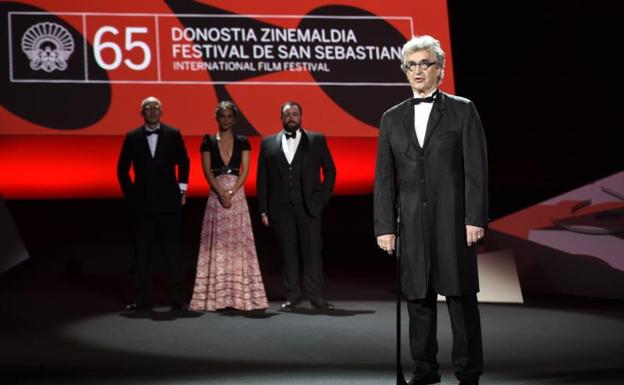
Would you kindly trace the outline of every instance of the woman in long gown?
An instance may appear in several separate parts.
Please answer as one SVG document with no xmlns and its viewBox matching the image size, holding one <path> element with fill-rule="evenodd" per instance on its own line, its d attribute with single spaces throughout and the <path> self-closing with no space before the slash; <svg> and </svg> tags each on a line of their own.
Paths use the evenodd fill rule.
<svg viewBox="0 0 624 385">
<path fill-rule="evenodd" d="M 217 105 L 215 114 L 219 127 L 217 134 L 213 136 L 206 135 L 203 139 L 201 149 L 203 172 L 211 188 L 206 206 L 202 228 L 194 289 L 190 305 L 190 310 L 201 311 L 214 311 L 219 309 L 232 308 L 244 311 L 269 308 L 258 262 L 248 206 L 243 187 L 249 171 L 250 145 L 246 137 L 232 134 L 232 128 L 235 124 L 238 111 L 233 102 L 223 101 Z"/>
</svg>

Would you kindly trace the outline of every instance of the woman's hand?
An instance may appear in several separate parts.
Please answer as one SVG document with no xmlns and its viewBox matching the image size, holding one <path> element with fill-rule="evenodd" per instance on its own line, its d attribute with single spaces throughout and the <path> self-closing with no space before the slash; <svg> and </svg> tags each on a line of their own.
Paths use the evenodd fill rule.
<svg viewBox="0 0 624 385">
<path fill-rule="evenodd" d="M 231 200 L 232 200 L 233 193 L 232 190 L 224 190 L 226 191 L 222 191 L 219 195 L 219 201 L 224 208 L 230 208 L 232 204 Z"/>
</svg>

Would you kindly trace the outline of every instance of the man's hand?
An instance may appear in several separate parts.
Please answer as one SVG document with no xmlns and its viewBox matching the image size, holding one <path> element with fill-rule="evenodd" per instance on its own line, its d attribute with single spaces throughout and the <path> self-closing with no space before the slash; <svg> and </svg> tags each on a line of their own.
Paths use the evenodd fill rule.
<svg viewBox="0 0 624 385">
<path fill-rule="evenodd" d="M 266 213 L 261 213 L 261 220 L 264 226 L 269 226 L 269 221 L 268 217 Z"/>
<path fill-rule="evenodd" d="M 393 253 L 395 249 L 396 239 L 396 235 L 394 234 L 385 234 L 377 237 L 377 243 L 380 248 L 385 251 L 389 254 Z"/>
<path fill-rule="evenodd" d="M 477 243 L 484 237 L 484 233 L 485 231 L 483 227 L 481 227 L 470 225 L 466 225 L 466 236 L 467 244 L 469 247 L 476 244 Z"/>
<path fill-rule="evenodd" d="M 186 191 L 182 192 L 181 197 L 181 204 L 183 207 L 186 203 L 186 192 L 184 192 Z"/>
</svg>

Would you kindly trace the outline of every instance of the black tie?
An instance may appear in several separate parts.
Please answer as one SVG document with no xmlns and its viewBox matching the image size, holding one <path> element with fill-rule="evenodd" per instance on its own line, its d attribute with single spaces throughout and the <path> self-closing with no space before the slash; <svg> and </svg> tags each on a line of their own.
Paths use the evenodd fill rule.
<svg viewBox="0 0 624 385">
<path fill-rule="evenodd" d="M 422 98 L 413 98 L 412 101 L 413 105 L 416 105 L 422 103 L 433 103 L 435 99 L 435 97 L 433 96 L 428 96 L 430 97 Z"/>
<path fill-rule="evenodd" d="M 435 99 L 439 93 L 439 90 L 436 90 L 431 96 L 424 98 L 413 98 L 412 101 L 413 105 L 416 105 L 422 103 L 433 103 Z"/>
<path fill-rule="evenodd" d="M 292 132 L 292 133 L 288 131 L 284 131 L 284 135 L 285 135 L 287 139 L 295 139 L 297 134 L 297 131 Z"/>
<path fill-rule="evenodd" d="M 152 131 L 146 129 L 145 132 L 146 136 L 149 136 L 155 134 L 159 134 L 159 131 L 161 130 L 157 129 Z"/>
</svg>

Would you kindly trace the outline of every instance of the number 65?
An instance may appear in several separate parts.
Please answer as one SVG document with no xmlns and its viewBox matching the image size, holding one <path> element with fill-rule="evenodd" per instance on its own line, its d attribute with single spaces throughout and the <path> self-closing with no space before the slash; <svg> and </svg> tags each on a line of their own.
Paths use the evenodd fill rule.
<svg viewBox="0 0 624 385">
<path fill-rule="evenodd" d="M 118 68 L 121 63 L 123 55 L 121 48 L 115 43 L 110 41 L 106 42 L 102 42 L 103 35 L 107 33 L 118 35 L 120 31 L 112 26 L 104 26 L 97 30 L 94 39 L 94 54 L 97 64 L 102 68 L 106 70 L 113 70 Z M 128 59 L 123 60 L 124 64 L 131 69 L 136 71 L 140 71 L 148 67 L 151 61 L 151 52 L 149 46 L 143 41 L 133 40 L 133 34 L 144 34 L 148 32 L 147 27 L 127 27 L 125 30 L 125 50 L 128 52 L 136 48 L 141 49 L 145 55 L 142 62 L 137 64 Z M 112 62 L 108 63 L 103 60 L 101 52 L 106 49 L 113 49 L 114 57 Z"/>
</svg>

